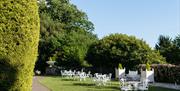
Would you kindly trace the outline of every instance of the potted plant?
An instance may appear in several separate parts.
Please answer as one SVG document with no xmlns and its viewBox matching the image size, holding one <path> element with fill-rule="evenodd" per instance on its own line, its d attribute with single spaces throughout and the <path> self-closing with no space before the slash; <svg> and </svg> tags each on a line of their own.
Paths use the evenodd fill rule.
<svg viewBox="0 0 180 91">
<path fill-rule="evenodd" d="M 119 62 L 118 69 L 123 69 L 121 62 L 120 64 Z"/>
<path fill-rule="evenodd" d="M 154 82 L 154 69 L 151 70 L 150 64 L 148 63 L 146 63 L 146 77 L 149 81 L 150 82 Z"/>
<path fill-rule="evenodd" d="M 123 69 L 123 67 L 121 63 L 119 63 L 118 68 L 118 74 L 119 78 L 124 78 L 125 74 L 125 69 Z"/>
<path fill-rule="evenodd" d="M 149 71 L 151 70 L 150 64 L 148 63 L 146 63 L 146 70 Z"/>
</svg>

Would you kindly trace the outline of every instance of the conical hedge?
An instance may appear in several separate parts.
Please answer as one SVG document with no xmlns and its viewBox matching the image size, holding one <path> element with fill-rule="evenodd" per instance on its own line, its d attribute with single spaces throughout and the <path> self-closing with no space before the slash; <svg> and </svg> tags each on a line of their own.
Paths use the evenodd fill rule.
<svg viewBox="0 0 180 91">
<path fill-rule="evenodd" d="M 0 91 L 31 91 L 32 81 L 33 70 L 35 62 L 37 55 L 38 44 L 39 38 L 39 21 L 38 8 L 37 4 L 37 0 L 0 0 Z"/>
</svg>

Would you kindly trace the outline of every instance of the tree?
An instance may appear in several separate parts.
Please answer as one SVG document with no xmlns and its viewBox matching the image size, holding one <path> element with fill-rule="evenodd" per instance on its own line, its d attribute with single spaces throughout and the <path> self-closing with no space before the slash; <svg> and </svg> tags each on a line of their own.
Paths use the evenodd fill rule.
<svg viewBox="0 0 180 91">
<path fill-rule="evenodd" d="M 69 68 L 73 68 L 84 67 L 88 66 L 88 65 L 85 59 L 84 59 L 86 55 L 88 49 L 91 44 L 97 40 L 96 37 L 92 36 L 92 34 L 90 34 L 84 31 L 78 31 L 78 32 L 73 31 L 67 34 L 68 35 L 61 36 L 61 33 L 60 36 L 62 37 L 58 37 L 58 42 L 62 44 L 61 45 L 57 50 L 59 49 L 59 52 L 55 51 L 56 55 L 57 59 L 56 59 L 59 66 Z"/>
<path fill-rule="evenodd" d="M 173 63 L 179 65 L 180 63 L 180 35 L 176 36 L 176 37 L 173 42 L 173 43 L 175 47 L 173 48 L 174 50 L 174 54 L 173 52 L 174 57 L 173 55 L 174 60 Z"/>
<path fill-rule="evenodd" d="M 165 57 L 167 62 L 173 64 L 179 64 L 180 62 L 179 63 L 180 57 L 179 52 L 180 54 L 180 46 L 179 48 L 180 41 L 179 43 L 180 38 L 178 35 L 174 40 L 172 39 L 168 36 L 166 36 L 160 35 L 158 41 L 158 42 L 155 47 L 156 50 L 160 52 L 161 56 L 162 54 L 164 58 Z"/>
<path fill-rule="evenodd" d="M 110 35 L 105 37 L 92 45 L 88 51 L 86 59 L 87 59 L 89 63 L 93 65 L 93 67 L 113 68 L 117 68 L 119 63 L 120 63 L 125 67 L 128 69 L 135 68 L 138 64 L 151 63 L 163 63 L 164 61 L 163 57 L 161 56 L 157 53 L 152 50 L 151 49 L 143 40 L 140 40 L 134 37 L 135 36 L 130 36 L 123 34 L 112 34 Z M 158 55 L 154 58 L 156 59 L 151 60 L 154 55 Z"/>
<path fill-rule="evenodd" d="M 174 40 L 173 43 L 177 48 L 180 48 L 180 35 L 177 35 Z"/>
<path fill-rule="evenodd" d="M 172 45 L 173 47 L 172 40 L 169 36 L 166 36 L 160 35 L 158 41 L 159 42 L 155 45 L 155 49 L 162 51 L 160 52 L 162 53 L 167 50 L 169 50 L 170 47 L 171 49 Z"/>
<path fill-rule="evenodd" d="M 87 63 L 84 59 L 84 55 L 86 55 L 86 52 L 89 46 L 93 41 L 97 40 L 97 37 L 92 32 L 94 29 L 93 25 L 88 19 L 87 14 L 77 9 L 77 7 L 69 2 L 69 0 L 47 0 L 47 2 L 44 1 L 44 0 L 40 0 L 42 1 L 39 1 L 39 12 L 41 20 L 41 33 L 40 37 L 39 54 L 38 60 L 36 64 L 36 69 L 40 70 L 44 72 L 45 70 L 46 65 L 47 67 L 46 61 L 48 61 L 49 57 L 55 56 L 55 57 L 57 61 L 58 65 L 64 66 L 71 65 L 77 65 L 82 66 Z"/>
<path fill-rule="evenodd" d="M 35 0 L 30 0 L 32 1 L 26 0 L 19 0 L 21 1 L 15 0 L 1 0 L 0 3 L 0 32 L 0 90 L 5 91 L 31 91 L 33 70 L 38 51 L 39 31 L 40 27 L 39 26 L 39 17 L 38 12 L 37 1 Z"/>
</svg>

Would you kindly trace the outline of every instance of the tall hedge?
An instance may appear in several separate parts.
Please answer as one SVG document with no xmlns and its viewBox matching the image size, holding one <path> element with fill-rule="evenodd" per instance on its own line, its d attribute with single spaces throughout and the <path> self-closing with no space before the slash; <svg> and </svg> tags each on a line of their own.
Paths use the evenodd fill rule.
<svg viewBox="0 0 180 91">
<path fill-rule="evenodd" d="M 155 81 L 158 82 L 175 83 L 175 82 L 179 84 L 180 84 L 180 66 L 172 65 L 167 65 L 163 64 L 165 65 L 155 65 L 153 66 L 155 73 Z"/>
<path fill-rule="evenodd" d="M 180 66 L 178 65 L 164 64 L 152 64 L 151 67 L 152 68 L 154 69 L 154 74 L 155 82 L 169 83 L 173 83 L 177 82 L 175 83 L 180 84 Z M 146 66 L 144 65 L 140 65 L 139 70 L 143 69 L 144 71 L 146 68 Z"/>
<path fill-rule="evenodd" d="M 31 91 L 32 81 L 33 70 L 35 62 L 37 55 L 38 44 L 39 38 L 39 17 L 38 13 L 37 0 L 0 0 L 0 91 Z"/>
</svg>

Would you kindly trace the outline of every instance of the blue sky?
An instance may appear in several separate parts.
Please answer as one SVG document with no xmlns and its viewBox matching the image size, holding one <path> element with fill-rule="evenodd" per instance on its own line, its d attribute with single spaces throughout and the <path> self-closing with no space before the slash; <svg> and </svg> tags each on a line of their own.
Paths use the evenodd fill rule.
<svg viewBox="0 0 180 91">
<path fill-rule="evenodd" d="M 157 43 L 157 38 L 158 40 L 159 35 L 167 35 L 173 38 L 178 34 L 180 34 L 180 0 L 71 0 L 72 3 L 76 5 L 81 10 L 87 13 L 88 16 L 90 21 L 92 21 L 95 27 L 95 29 L 94 33 L 98 35 L 99 39 L 112 33 L 122 33 L 136 36 L 137 38 L 145 40 L 151 47 L 154 47 L 155 43 Z"/>
</svg>

